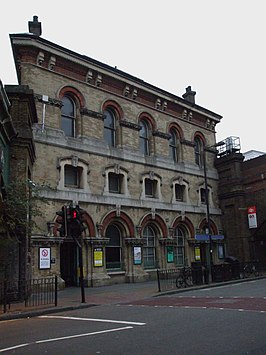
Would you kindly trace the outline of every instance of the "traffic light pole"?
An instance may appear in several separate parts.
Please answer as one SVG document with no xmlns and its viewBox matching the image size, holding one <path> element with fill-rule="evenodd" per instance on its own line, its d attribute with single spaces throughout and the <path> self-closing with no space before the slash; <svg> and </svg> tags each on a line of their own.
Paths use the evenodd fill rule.
<svg viewBox="0 0 266 355">
<path fill-rule="evenodd" d="M 82 224 L 81 218 L 84 211 L 78 207 L 80 206 L 73 206 L 72 204 L 62 207 L 61 211 L 57 211 L 56 213 L 59 217 L 58 223 L 62 226 L 58 229 L 61 237 L 71 236 L 74 241 L 78 247 L 79 263 L 79 270 L 80 268 L 79 278 L 81 290 L 81 303 L 85 303 L 84 275 L 83 270 L 82 244 L 78 239 L 81 235 L 85 228 Z"/>
<path fill-rule="evenodd" d="M 78 247 L 79 251 L 79 261 L 80 275 L 80 279 L 81 295 L 81 302 L 83 303 L 87 302 L 85 300 L 85 295 L 84 282 L 83 265 L 82 247 L 82 245 L 79 245 Z"/>
<path fill-rule="evenodd" d="M 83 267 L 83 261 L 82 250 L 82 246 L 79 242 L 76 237 L 72 235 L 72 237 L 78 247 L 79 263 L 79 269 L 80 271 L 79 276 L 79 280 L 81 291 L 81 301 L 82 303 L 86 303 L 85 298 L 84 278 Z"/>
</svg>

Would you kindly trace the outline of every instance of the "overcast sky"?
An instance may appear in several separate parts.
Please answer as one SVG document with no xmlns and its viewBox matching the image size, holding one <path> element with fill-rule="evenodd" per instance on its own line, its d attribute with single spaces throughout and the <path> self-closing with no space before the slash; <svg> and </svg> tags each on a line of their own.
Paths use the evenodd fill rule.
<svg viewBox="0 0 266 355">
<path fill-rule="evenodd" d="M 216 127 L 217 133 L 217 142 L 231 136 L 240 137 L 241 151 L 256 150 L 266 152 L 265 121 L 265 96 L 266 76 L 265 72 L 266 62 L 265 37 L 266 33 L 265 6 L 264 0 L 142 0 L 127 1 L 123 0 L 77 0 L 68 2 L 59 0 L 34 1 L 30 0 L 4 1 L 5 5 L 1 6 L 0 19 L 0 41 L 1 45 L 0 66 L 0 78 L 4 84 L 17 84 L 17 80 L 9 38 L 10 33 L 28 33 L 28 23 L 36 15 L 42 24 L 42 37 L 59 45 L 88 56 L 133 75 L 151 84 L 181 97 L 188 85 L 196 92 L 196 103 L 224 117 Z"/>
</svg>

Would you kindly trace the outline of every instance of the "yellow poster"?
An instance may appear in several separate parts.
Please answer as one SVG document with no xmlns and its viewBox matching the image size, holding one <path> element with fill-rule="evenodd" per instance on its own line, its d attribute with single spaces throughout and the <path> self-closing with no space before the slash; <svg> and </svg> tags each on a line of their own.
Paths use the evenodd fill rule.
<svg viewBox="0 0 266 355">
<path fill-rule="evenodd" d="M 102 267 L 103 265 L 103 252 L 102 248 L 94 248 L 94 267 Z"/>
<path fill-rule="evenodd" d="M 196 246 L 195 247 L 195 261 L 201 261 L 200 252 L 200 247 Z"/>
</svg>

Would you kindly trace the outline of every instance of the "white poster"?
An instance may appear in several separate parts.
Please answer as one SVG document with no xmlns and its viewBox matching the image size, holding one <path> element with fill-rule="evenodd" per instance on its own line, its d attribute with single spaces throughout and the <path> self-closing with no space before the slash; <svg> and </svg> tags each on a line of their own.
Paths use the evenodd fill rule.
<svg viewBox="0 0 266 355">
<path fill-rule="evenodd" d="M 40 247 L 42 248 L 39 248 L 39 269 L 50 269 L 51 265 L 51 248 L 47 247 L 45 248 Z"/>
<path fill-rule="evenodd" d="M 142 260 L 141 259 L 141 247 L 137 246 L 134 246 L 133 250 L 134 258 L 134 264 L 137 265 L 141 264 Z"/>
<path fill-rule="evenodd" d="M 250 206 L 252 207 L 248 207 L 248 222 L 250 230 L 252 228 L 257 228 L 257 223 L 256 210 L 256 206 Z"/>
</svg>

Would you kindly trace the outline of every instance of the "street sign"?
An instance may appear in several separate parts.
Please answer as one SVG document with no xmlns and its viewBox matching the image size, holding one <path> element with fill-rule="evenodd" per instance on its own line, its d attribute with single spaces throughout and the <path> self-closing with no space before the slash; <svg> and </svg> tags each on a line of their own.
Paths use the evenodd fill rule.
<svg viewBox="0 0 266 355">
<path fill-rule="evenodd" d="M 249 227 L 250 229 L 255 228 L 257 228 L 257 223 L 256 210 L 256 206 L 252 206 L 248 207 L 248 221 Z"/>
<path fill-rule="evenodd" d="M 50 269 L 51 267 L 51 248 L 49 247 L 40 247 L 39 250 L 39 269 Z"/>
</svg>

